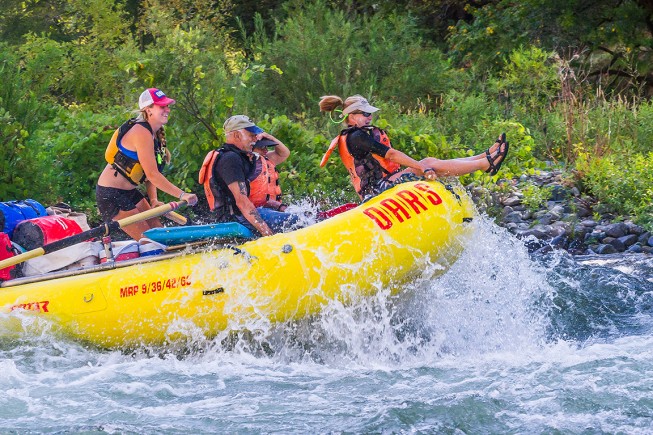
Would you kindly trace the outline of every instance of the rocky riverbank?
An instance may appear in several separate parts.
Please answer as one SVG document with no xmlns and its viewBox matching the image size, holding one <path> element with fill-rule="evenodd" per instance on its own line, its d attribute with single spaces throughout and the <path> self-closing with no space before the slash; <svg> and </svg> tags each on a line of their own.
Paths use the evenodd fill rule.
<svg viewBox="0 0 653 435">
<path fill-rule="evenodd" d="M 493 191 L 477 186 L 467 186 L 479 210 L 495 218 L 497 223 L 510 231 L 525 242 L 531 252 L 546 252 L 553 249 L 565 249 L 573 255 L 596 254 L 608 254 L 620 252 L 643 253 L 651 254 L 653 250 L 653 234 L 642 227 L 629 220 L 620 219 L 592 198 L 582 193 L 571 178 L 559 171 L 551 171 L 512 180 L 502 180 Z"/>
</svg>

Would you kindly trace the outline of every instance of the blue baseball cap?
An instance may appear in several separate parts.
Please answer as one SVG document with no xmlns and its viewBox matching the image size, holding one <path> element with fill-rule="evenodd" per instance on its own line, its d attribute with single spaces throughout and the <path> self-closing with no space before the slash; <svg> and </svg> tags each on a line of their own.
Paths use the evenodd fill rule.
<svg viewBox="0 0 653 435">
<path fill-rule="evenodd" d="M 278 143 L 270 139 L 264 138 L 254 143 L 253 147 L 275 147 Z"/>
</svg>

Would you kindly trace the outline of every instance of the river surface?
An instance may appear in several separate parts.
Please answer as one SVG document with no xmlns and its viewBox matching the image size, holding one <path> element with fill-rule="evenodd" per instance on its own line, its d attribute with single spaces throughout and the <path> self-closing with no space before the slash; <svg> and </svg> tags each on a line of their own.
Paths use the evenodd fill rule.
<svg viewBox="0 0 653 435">
<path fill-rule="evenodd" d="M 345 306 L 333 301 L 320 316 L 282 325 L 254 326 L 250 332 L 226 333 L 214 340 L 166 350 L 142 349 L 129 353 L 88 348 L 36 326 L 20 338 L 0 339 L 0 433 L 325 433 L 630 433 L 653 434 L 653 258 L 635 255 L 573 257 L 561 252 L 531 258 L 523 244 L 488 220 L 478 220 L 474 236 L 459 260 L 447 273 L 434 279 L 432 271 L 425 270 L 422 278 L 395 292 L 383 288 L 377 295 Z"/>
</svg>

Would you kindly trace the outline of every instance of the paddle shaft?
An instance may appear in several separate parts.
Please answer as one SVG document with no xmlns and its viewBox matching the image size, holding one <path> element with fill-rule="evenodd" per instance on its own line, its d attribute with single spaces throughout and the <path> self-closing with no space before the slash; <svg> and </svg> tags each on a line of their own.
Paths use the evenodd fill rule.
<svg viewBox="0 0 653 435">
<path fill-rule="evenodd" d="M 4 268 L 65 248 L 92 238 L 105 236 L 116 230 L 138 222 L 162 215 L 170 212 L 187 203 L 183 200 L 179 202 L 171 202 L 119 220 L 104 224 L 100 226 L 86 231 L 48 244 L 36 249 L 0 261 L 0 269 Z"/>
<path fill-rule="evenodd" d="M 180 225 L 185 225 L 189 222 L 188 221 L 186 217 L 180 214 L 173 211 L 170 212 L 165 214 L 165 217 L 174 222 Z"/>
</svg>

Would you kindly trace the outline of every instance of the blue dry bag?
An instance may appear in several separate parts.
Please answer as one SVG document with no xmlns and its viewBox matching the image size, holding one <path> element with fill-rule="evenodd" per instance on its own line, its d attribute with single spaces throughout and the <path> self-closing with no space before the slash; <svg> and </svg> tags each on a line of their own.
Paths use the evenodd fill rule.
<svg viewBox="0 0 653 435">
<path fill-rule="evenodd" d="M 43 216 L 48 216 L 45 207 L 38 202 L 32 199 L 25 199 L 27 200 L 15 201 L 0 202 L 0 228 L 2 228 L 2 232 L 6 233 L 11 237 L 17 224 L 25 220 Z"/>
</svg>

